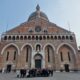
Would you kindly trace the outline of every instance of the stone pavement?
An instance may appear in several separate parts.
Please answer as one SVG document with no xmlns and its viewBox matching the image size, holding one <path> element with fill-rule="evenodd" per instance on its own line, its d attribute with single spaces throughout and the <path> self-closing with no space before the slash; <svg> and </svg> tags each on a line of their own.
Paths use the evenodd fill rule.
<svg viewBox="0 0 80 80">
<path fill-rule="evenodd" d="M 80 80 L 80 72 L 74 72 L 76 73 L 72 72 L 68 73 L 64 72 L 54 72 L 53 77 L 43 77 L 29 78 L 17 78 L 15 73 L 2 73 L 4 74 L 0 73 L 0 80 Z"/>
</svg>

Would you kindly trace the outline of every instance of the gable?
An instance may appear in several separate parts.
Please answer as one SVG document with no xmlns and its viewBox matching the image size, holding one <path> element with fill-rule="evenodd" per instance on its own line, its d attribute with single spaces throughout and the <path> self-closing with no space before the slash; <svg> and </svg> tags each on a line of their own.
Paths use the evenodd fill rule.
<svg viewBox="0 0 80 80">
<path fill-rule="evenodd" d="M 34 34 L 35 32 L 36 23 L 35 25 L 36 21 L 35 20 L 30 22 L 25 22 L 14 28 L 6 32 L 6 34 L 21 34 L 19 33 L 23 34 L 27 33 L 27 34 L 31 33 L 28 31 L 32 30 Z M 44 30 L 47 30 L 47 33 L 67 33 L 71 32 L 67 30 L 60 27 L 53 23 L 41 20 L 42 21 L 39 21 L 37 25 L 40 25 L 41 26 L 41 30 L 43 31 L 39 32 L 41 33 L 39 34 L 44 33 Z M 36 34 L 38 34 L 37 32 Z"/>
</svg>

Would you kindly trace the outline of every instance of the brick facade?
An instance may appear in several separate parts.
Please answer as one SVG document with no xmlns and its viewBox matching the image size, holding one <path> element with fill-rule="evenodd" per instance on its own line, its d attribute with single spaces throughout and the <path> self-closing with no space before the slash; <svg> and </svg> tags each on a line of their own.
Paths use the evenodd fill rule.
<svg viewBox="0 0 80 80">
<path fill-rule="evenodd" d="M 1 38 L 0 45 L 0 69 L 7 69 L 9 64 L 10 66 L 11 64 L 11 69 L 21 69 L 26 68 L 24 69 L 39 68 L 48 68 L 56 70 L 61 70 L 61 69 L 65 70 L 65 64 L 67 64 L 69 69 L 71 70 L 74 69 L 80 69 L 80 65 L 79 60 L 80 60 L 80 56 L 78 52 L 76 41 L 75 34 L 69 31 L 62 28 L 51 22 L 46 18 L 45 14 L 40 11 L 41 10 L 36 10 L 34 14 L 30 16 L 28 21 L 21 24 L 13 29 L 8 31 L 4 34 L 3 33 Z M 62 60 L 61 61 L 61 56 L 64 59 Z M 39 64 L 37 63 L 38 61 L 39 63 Z"/>
</svg>

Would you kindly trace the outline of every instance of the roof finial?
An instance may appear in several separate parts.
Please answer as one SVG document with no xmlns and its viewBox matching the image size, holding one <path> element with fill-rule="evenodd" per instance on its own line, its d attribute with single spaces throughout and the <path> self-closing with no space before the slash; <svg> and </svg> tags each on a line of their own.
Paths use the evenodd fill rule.
<svg viewBox="0 0 80 80">
<path fill-rule="evenodd" d="M 40 7 L 39 4 L 37 4 L 36 9 L 38 11 L 40 11 Z"/>
</svg>

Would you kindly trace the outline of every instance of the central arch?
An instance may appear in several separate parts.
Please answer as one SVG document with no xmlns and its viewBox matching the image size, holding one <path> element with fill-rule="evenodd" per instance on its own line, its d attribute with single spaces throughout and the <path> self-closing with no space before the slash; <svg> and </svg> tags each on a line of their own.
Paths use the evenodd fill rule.
<svg viewBox="0 0 80 80">
<path fill-rule="evenodd" d="M 35 64 L 35 68 L 42 68 L 42 55 L 40 54 L 36 54 L 34 57 Z"/>
</svg>

